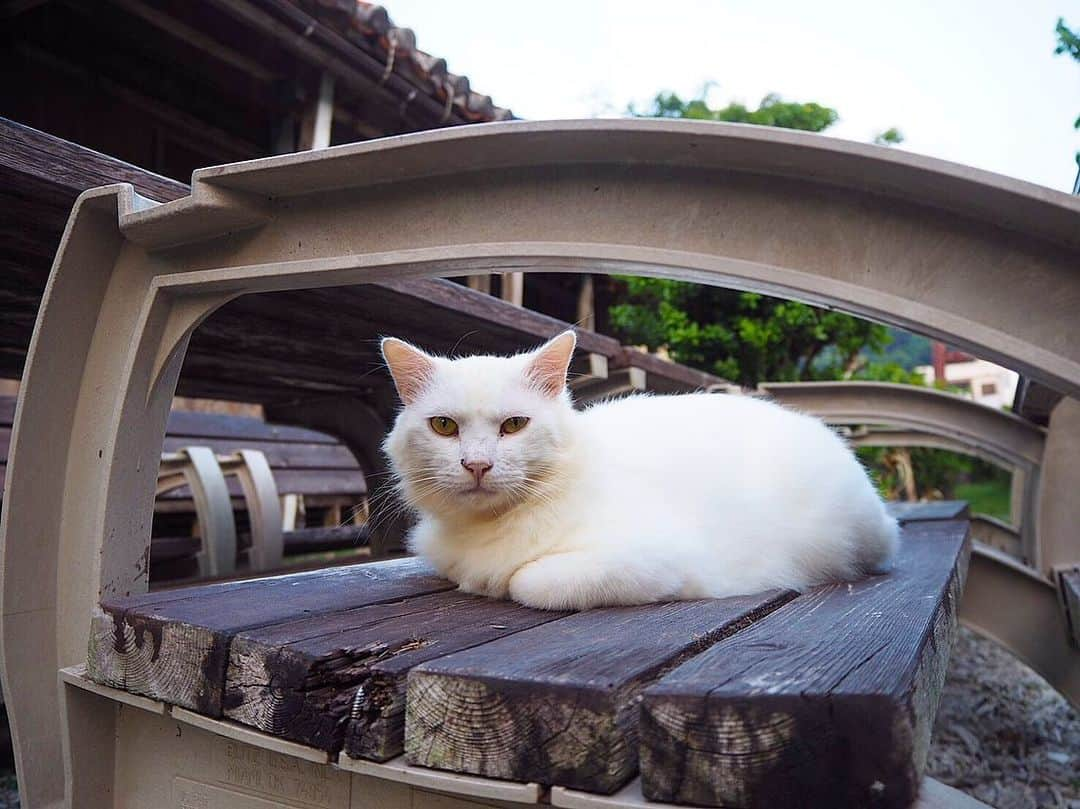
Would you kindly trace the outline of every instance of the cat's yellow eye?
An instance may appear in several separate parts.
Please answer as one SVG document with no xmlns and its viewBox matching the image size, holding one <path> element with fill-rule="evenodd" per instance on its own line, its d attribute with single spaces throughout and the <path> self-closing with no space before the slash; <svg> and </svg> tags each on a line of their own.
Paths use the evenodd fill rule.
<svg viewBox="0 0 1080 809">
<path fill-rule="evenodd" d="M 452 419 L 445 416 L 436 416 L 429 419 L 429 423 L 434 432 L 442 436 L 450 437 L 458 434 L 458 424 Z"/>
<path fill-rule="evenodd" d="M 519 431 L 526 426 L 529 421 L 529 417 L 519 416 L 507 418 L 501 425 L 500 430 L 500 434 L 511 434 Z"/>
</svg>

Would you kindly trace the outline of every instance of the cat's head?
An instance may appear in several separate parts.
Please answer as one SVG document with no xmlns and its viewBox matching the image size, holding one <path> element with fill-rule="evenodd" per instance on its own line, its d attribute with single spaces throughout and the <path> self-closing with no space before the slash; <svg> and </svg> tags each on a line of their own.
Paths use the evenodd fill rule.
<svg viewBox="0 0 1080 809">
<path fill-rule="evenodd" d="M 574 332 L 568 330 L 531 352 L 509 357 L 477 356 L 454 359 L 432 356 L 403 341 L 391 337 L 382 340 L 382 352 L 404 406 L 384 444 L 404 498 L 412 506 L 432 514 L 448 516 L 494 517 L 522 503 L 542 501 L 556 485 L 571 439 L 573 408 L 566 386 L 567 371 L 576 343 Z"/>
</svg>

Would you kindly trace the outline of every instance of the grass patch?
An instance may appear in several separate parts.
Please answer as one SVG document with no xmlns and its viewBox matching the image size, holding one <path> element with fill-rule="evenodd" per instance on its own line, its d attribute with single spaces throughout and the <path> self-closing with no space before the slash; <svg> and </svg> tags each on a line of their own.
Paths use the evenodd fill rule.
<svg viewBox="0 0 1080 809">
<path fill-rule="evenodd" d="M 1008 480 L 992 480 L 957 484 L 953 493 L 954 499 L 966 500 L 969 504 L 971 512 L 990 516 L 1006 522 L 1010 522 L 1010 484 Z"/>
</svg>

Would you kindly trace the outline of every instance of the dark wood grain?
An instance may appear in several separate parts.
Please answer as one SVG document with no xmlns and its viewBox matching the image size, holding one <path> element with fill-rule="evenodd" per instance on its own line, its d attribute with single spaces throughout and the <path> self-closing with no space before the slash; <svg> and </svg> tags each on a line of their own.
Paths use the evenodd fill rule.
<svg viewBox="0 0 1080 809">
<path fill-rule="evenodd" d="M 220 716 L 229 644 L 238 632 L 283 622 L 453 588 L 451 583 L 434 575 L 430 568 L 417 558 L 331 569 L 256 580 L 156 592 L 103 602 L 93 617 L 87 664 L 88 674 L 94 681 L 192 709 L 209 716 Z"/>
<path fill-rule="evenodd" d="M 269 424 L 256 418 L 224 414 L 175 410 L 170 412 L 166 434 L 181 439 L 225 439 L 230 441 L 251 440 L 273 442 L 292 442 L 304 444 L 336 444 L 338 439 L 325 433 L 300 427 Z"/>
<path fill-rule="evenodd" d="M 313 527 L 283 532 L 283 551 L 286 556 L 362 547 L 369 543 L 369 527 L 353 525 L 336 527 Z M 194 536 L 167 536 L 151 538 L 150 561 L 152 565 L 192 556 L 201 549 L 201 538 Z"/>
<path fill-rule="evenodd" d="M 931 521 L 910 523 L 903 529 L 902 550 L 894 572 L 850 584 L 829 585 L 795 599 L 766 618 L 681 665 L 645 692 L 641 720 L 641 767 L 644 794 L 652 800 L 724 807 L 908 807 L 916 798 L 950 650 L 970 547 L 967 521 Z"/>
<path fill-rule="evenodd" d="M 84 147 L 47 134 L 4 118 L 0 118 L 0 166 L 60 189 L 73 198 L 86 189 L 112 182 L 129 182 L 141 193 L 154 200 L 169 201 L 187 195 L 189 189 L 183 184 Z"/>
<path fill-rule="evenodd" d="M 368 525 L 350 525 L 333 527 L 309 527 L 283 533 L 284 555 L 292 555 L 361 547 L 369 544 L 370 536 Z"/>
<path fill-rule="evenodd" d="M 297 443 L 235 438 L 197 438 L 185 436 L 167 435 L 163 445 L 163 451 L 170 452 L 192 445 L 207 446 L 218 455 L 228 455 L 242 449 L 256 450 L 262 452 L 271 468 L 314 469 L 359 469 L 358 461 L 344 445 L 336 443 Z M 0 442 L 3 435 L 0 428 Z"/>
<path fill-rule="evenodd" d="M 353 497 L 358 500 L 368 491 L 364 475 L 358 468 L 350 469 L 295 469 L 279 468 L 272 471 L 276 486 L 279 494 L 334 495 Z M 182 486 L 159 495 L 160 500 L 187 500 L 193 497 L 188 487 Z M 226 483 L 231 497 L 238 498 L 243 496 L 242 487 L 235 476 L 227 476 Z"/>
<path fill-rule="evenodd" d="M 533 335 L 538 341 L 551 338 L 570 327 L 567 323 L 537 312 L 513 305 L 493 296 L 474 291 L 444 279 L 419 279 L 406 281 L 383 282 L 381 287 L 420 302 L 468 315 L 482 322 Z M 581 351 L 601 354 L 611 359 L 619 358 L 622 350 L 618 341 L 610 337 L 582 329 L 575 329 Z"/>
<path fill-rule="evenodd" d="M 493 777 L 612 793 L 632 776 L 637 769 L 637 705 L 643 690 L 667 669 L 781 605 L 791 594 L 775 592 L 757 596 L 587 611 L 419 666 L 409 674 L 406 731 L 406 756 L 412 764 Z"/>
<path fill-rule="evenodd" d="M 392 603 L 359 608 L 238 633 L 231 644 L 224 702 L 224 716 L 271 734 L 333 752 L 341 748 L 348 731 L 350 756 L 385 760 L 402 753 L 404 730 L 405 680 L 410 668 L 431 659 L 480 644 L 559 618 L 562 614 L 529 609 L 516 604 L 453 592 L 441 592 Z"/>
<path fill-rule="evenodd" d="M 894 501 L 886 503 L 888 513 L 902 523 L 917 521 L 934 520 L 950 520 L 963 519 L 969 517 L 969 507 L 966 501 L 947 501 L 903 502 Z"/>
<path fill-rule="evenodd" d="M 634 367 L 647 371 L 647 389 L 663 394 L 691 392 L 706 389 L 711 385 L 724 383 L 723 379 L 714 375 L 667 360 L 655 355 L 630 347 L 624 347 L 611 368 Z"/>
</svg>

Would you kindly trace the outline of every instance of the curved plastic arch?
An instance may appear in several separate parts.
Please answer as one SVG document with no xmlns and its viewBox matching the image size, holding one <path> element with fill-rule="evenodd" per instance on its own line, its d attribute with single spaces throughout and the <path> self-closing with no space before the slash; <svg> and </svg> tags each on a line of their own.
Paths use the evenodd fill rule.
<svg viewBox="0 0 1080 809">
<path fill-rule="evenodd" d="M 899 384 L 872 382 L 798 382 L 794 383 L 767 383 L 761 386 L 764 391 L 781 402 L 814 414 L 834 425 L 886 425 L 913 429 L 950 439 L 970 453 L 990 454 L 1010 466 L 1036 467 L 1042 462 L 1045 442 L 1045 430 L 1008 412 L 993 409 L 958 396 L 934 389 Z"/>
<path fill-rule="evenodd" d="M 1003 362 L 1072 395 L 1080 394 L 1080 343 L 1075 333 L 1080 297 L 1080 199 L 927 158 L 798 133 L 710 123 L 661 121 L 586 121 L 502 124 L 444 130 L 195 172 L 191 197 L 158 206 L 140 198 L 126 185 L 83 193 L 68 223 L 39 314 L 20 394 L 10 456 L 3 520 L 2 650 L 21 785 L 27 806 L 49 805 L 63 798 L 57 772 L 61 735 L 55 670 L 84 659 L 90 613 L 102 598 L 146 589 L 145 563 L 158 451 L 190 328 L 228 296 L 253 292 L 471 272 L 481 269 L 634 272 L 747 288 L 822 303 L 931 334 Z M 32 661 L 19 651 L 40 649 Z"/>
</svg>

